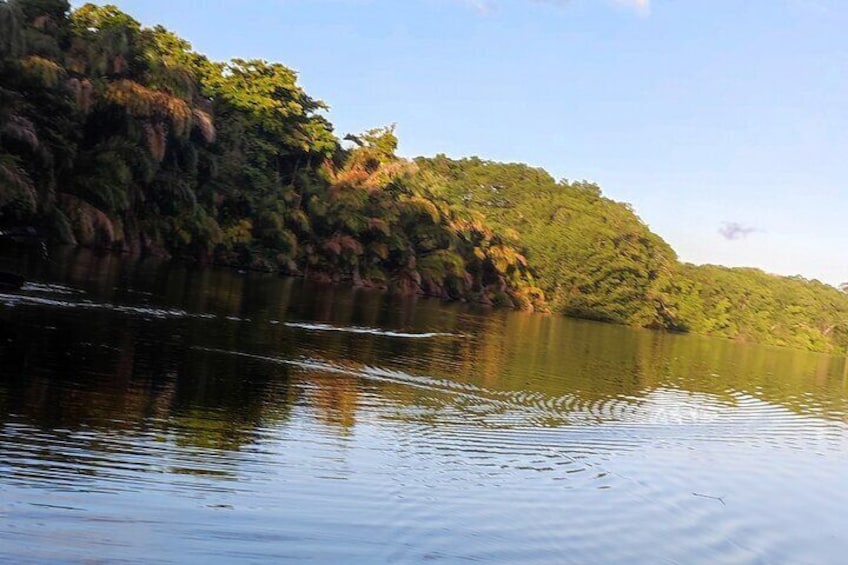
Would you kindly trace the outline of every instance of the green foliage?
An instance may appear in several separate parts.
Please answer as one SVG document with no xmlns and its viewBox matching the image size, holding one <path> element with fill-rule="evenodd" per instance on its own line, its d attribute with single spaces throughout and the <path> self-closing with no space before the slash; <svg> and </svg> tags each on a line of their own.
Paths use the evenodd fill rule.
<svg viewBox="0 0 848 565">
<path fill-rule="evenodd" d="M 779 277 L 751 268 L 731 268 L 709 265 L 697 266 L 686 264 L 681 267 L 681 278 L 686 284 L 678 291 L 682 299 L 696 302 L 700 307 L 688 313 L 689 329 L 694 332 L 720 336 L 740 341 L 756 342 L 821 351 L 844 352 L 848 344 L 848 297 L 837 289 L 815 280 L 810 281 L 799 277 Z"/>
<path fill-rule="evenodd" d="M 0 4 L 0 55 L 3 59 L 20 57 L 25 48 L 24 27 L 24 16 L 16 2 L 12 3 L 3 0 Z"/>
<path fill-rule="evenodd" d="M 570 315 L 638 326 L 684 331 L 812 349 L 842 351 L 848 344 L 848 295 L 816 281 L 772 277 L 758 271 L 679 265 L 673 250 L 625 205 L 605 198 L 597 184 L 554 180 L 547 172 L 523 165 L 439 156 L 411 161 L 397 157 L 398 139 L 393 125 L 338 139 L 323 114 L 327 107 L 298 86 L 296 73 L 284 65 L 258 60 L 211 61 L 164 27 L 147 28 L 114 6 L 86 4 L 71 12 L 67 0 L 0 0 L 0 225 L 38 224 L 54 241 L 148 253 L 179 255 L 189 259 L 300 274 L 317 280 L 343 281 L 441 297 L 528 309 L 552 309 Z"/>
<path fill-rule="evenodd" d="M 280 64 L 256 60 L 233 59 L 230 63 L 217 65 L 217 71 L 206 76 L 205 90 L 216 100 L 228 106 L 228 110 L 239 113 L 250 120 L 251 129 L 260 134 L 270 143 L 263 148 L 270 152 L 274 151 L 273 144 L 282 144 L 287 153 L 298 151 L 319 154 L 328 158 L 337 146 L 328 122 L 315 113 L 327 108 L 323 102 L 312 99 L 296 84 L 296 74 L 290 69 Z"/>
<path fill-rule="evenodd" d="M 519 164 L 493 163 L 476 158 L 453 160 L 441 155 L 416 160 L 421 172 L 453 205 L 484 216 L 495 229 L 515 231 L 513 245 L 523 250 L 535 281 L 544 291 L 552 307 L 568 315 L 639 326 L 700 333 L 736 339 L 825 351 L 844 351 L 848 343 L 848 295 L 816 281 L 773 276 L 754 269 L 732 269 L 710 266 L 679 265 L 672 249 L 642 223 L 629 206 L 604 198 L 598 186 L 587 182 L 556 181 L 544 171 Z"/>
<path fill-rule="evenodd" d="M 444 194 L 453 204 L 482 214 L 499 230 L 511 229 L 518 237 L 535 276 L 555 309 L 569 315 L 635 325 L 668 327 L 659 301 L 667 300 L 665 287 L 676 265 L 676 256 L 667 244 L 649 230 L 628 207 L 602 197 L 598 186 L 583 182 L 556 181 L 544 171 L 519 164 L 493 163 L 476 158 L 453 160 L 441 155 L 430 159 L 421 158 L 416 161 L 424 171 L 444 178 Z"/>
</svg>

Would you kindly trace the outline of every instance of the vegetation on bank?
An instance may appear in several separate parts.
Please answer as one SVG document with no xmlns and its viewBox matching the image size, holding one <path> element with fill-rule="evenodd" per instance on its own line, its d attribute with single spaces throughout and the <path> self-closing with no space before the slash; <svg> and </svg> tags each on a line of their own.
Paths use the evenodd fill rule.
<svg viewBox="0 0 848 565">
<path fill-rule="evenodd" d="M 695 332 L 826 351 L 843 351 L 848 344 L 848 295 L 815 281 L 776 277 L 751 269 L 680 265 L 673 250 L 625 205 L 605 198 L 594 183 L 557 181 L 544 171 L 519 164 L 499 164 L 478 159 L 420 158 L 413 161 L 398 158 L 393 127 L 338 138 L 322 112 L 326 105 L 305 93 L 288 67 L 259 60 L 211 61 L 164 27 L 146 28 L 113 6 L 85 5 L 72 12 L 66 0 L 0 0 L 0 227 L 32 225 L 53 241 L 132 252 L 173 256 L 425 294 L 530 309 L 549 309 L 569 315 L 637 326 Z"/>
<path fill-rule="evenodd" d="M 605 198 L 597 185 L 585 182 L 555 181 L 547 172 L 520 164 L 493 163 L 476 158 L 453 160 L 441 155 L 415 160 L 421 170 L 437 176 L 445 183 L 442 193 L 451 203 L 483 214 L 497 230 L 517 230 L 526 257 L 553 310 L 574 316 L 631 325 L 697 333 L 747 341 L 825 351 L 844 352 L 848 343 L 848 294 L 825 284 L 796 277 L 777 277 L 756 269 L 681 264 L 671 247 L 642 223 L 629 206 Z"/>
<path fill-rule="evenodd" d="M 13 0 L 0 3 L 0 222 L 5 225 L 37 224 L 54 241 L 135 252 L 165 254 L 252 268 L 271 269 L 328 280 L 345 280 L 446 297 L 525 307 L 542 306 L 542 299 L 514 239 L 493 230 L 481 216 L 452 206 L 417 176 L 414 164 L 395 157 L 397 140 L 390 127 L 353 136 L 345 149 L 320 111 L 326 107 L 298 87 L 295 73 L 283 65 L 252 59 L 216 63 L 192 51 L 189 44 L 161 27 L 146 28 L 114 7 L 86 5 L 70 13 L 66 0 Z"/>
</svg>

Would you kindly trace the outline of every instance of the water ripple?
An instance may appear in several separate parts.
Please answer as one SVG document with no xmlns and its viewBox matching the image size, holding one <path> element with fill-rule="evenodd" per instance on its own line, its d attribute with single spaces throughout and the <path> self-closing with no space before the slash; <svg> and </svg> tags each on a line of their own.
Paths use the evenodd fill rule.
<svg viewBox="0 0 848 565">
<path fill-rule="evenodd" d="M 348 333 L 392 337 L 416 339 L 438 337 L 466 337 L 460 334 L 437 332 L 404 332 L 374 328 L 353 326 L 348 327 L 342 326 L 336 326 L 320 323 L 294 322 L 285 322 L 284 325 L 288 327 L 302 329 L 319 332 L 326 331 Z"/>
<path fill-rule="evenodd" d="M 100 310 L 151 318 L 165 319 L 170 318 L 196 318 L 209 319 L 216 318 L 215 314 L 190 313 L 182 309 L 149 307 L 140 306 L 120 305 L 83 299 L 75 301 L 40 297 L 32 295 L 0 293 L 0 304 L 10 308 L 21 306 L 45 306 L 51 308 L 87 310 Z"/>
<path fill-rule="evenodd" d="M 647 441 L 658 443 L 717 442 L 762 443 L 792 447 L 795 439 L 804 438 L 802 445 L 809 447 L 812 439 L 830 445 L 844 440 L 848 425 L 833 422 L 807 414 L 800 414 L 740 392 L 732 392 L 726 397 L 704 393 L 695 393 L 668 388 L 656 388 L 639 397 L 624 395 L 590 398 L 578 393 L 549 396 L 538 391 L 518 390 L 497 390 L 462 381 L 412 374 L 400 370 L 351 363 L 344 365 L 314 358 L 290 359 L 220 349 L 196 347 L 206 352 L 236 356 L 291 366 L 307 371 L 361 378 L 370 381 L 400 385 L 429 393 L 433 408 L 421 411 L 420 418 L 429 418 L 433 410 L 439 410 L 440 422 L 450 418 L 447 410 L 455 411 L 455 420 L 476 426 L 474 436 L 490 443 L 486 429 L 497 430 L 515 428 L 545 429 L 563 426 L 612 426 L 617 430 L 616 447 Z M 404 412 L 404 419 L 415 415 Z"/>
</svg>

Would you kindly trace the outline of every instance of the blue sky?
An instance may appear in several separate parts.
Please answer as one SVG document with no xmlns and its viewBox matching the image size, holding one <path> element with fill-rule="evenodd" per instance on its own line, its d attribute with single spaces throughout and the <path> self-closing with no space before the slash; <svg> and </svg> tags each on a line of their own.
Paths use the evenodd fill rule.
<svg viewBox="0 0 848 565">
<path fill-rule="evenodd" d="M 599 183 L 607 196 L 627 203 L 688 262 L 754 266 L 780 274 L 799 274 L 833 284 L 848 281 L 848 5 L 843 0 L 199 0 L 112 0 L 147 26 L 161 22 L 215 60 L 255 57 L 281 62 L 297 70 L 307 92 L 331 105 L 330 117 L 340 135 L 397 122 L 401 155 L 471 155 L 544 167 L 557 178 L 586 179 Z"/>
</svg>

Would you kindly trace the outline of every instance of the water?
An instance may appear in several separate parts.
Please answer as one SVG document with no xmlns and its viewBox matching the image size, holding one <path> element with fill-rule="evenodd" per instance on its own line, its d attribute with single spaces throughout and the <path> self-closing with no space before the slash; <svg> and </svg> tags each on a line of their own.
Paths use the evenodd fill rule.
<svg viewBox="0 0 848 565">
<path fill-rule="evenodd" d="M 24 256 L 15 265 L 32 280 L 20 292 L 0 291 L 0 561 L 19 563 L 105 561 L 205 563 L 297 560 L 344 562 L 475 561 L 545 563 L 840 562 L 848 550 L 848 367 L 844 358 L 643 331 L 561 318 L 389 297 L 375 292 L 321 286 L 273 276 L 205 270 L 68 251 L 47 261 Z"/>
</svg>

